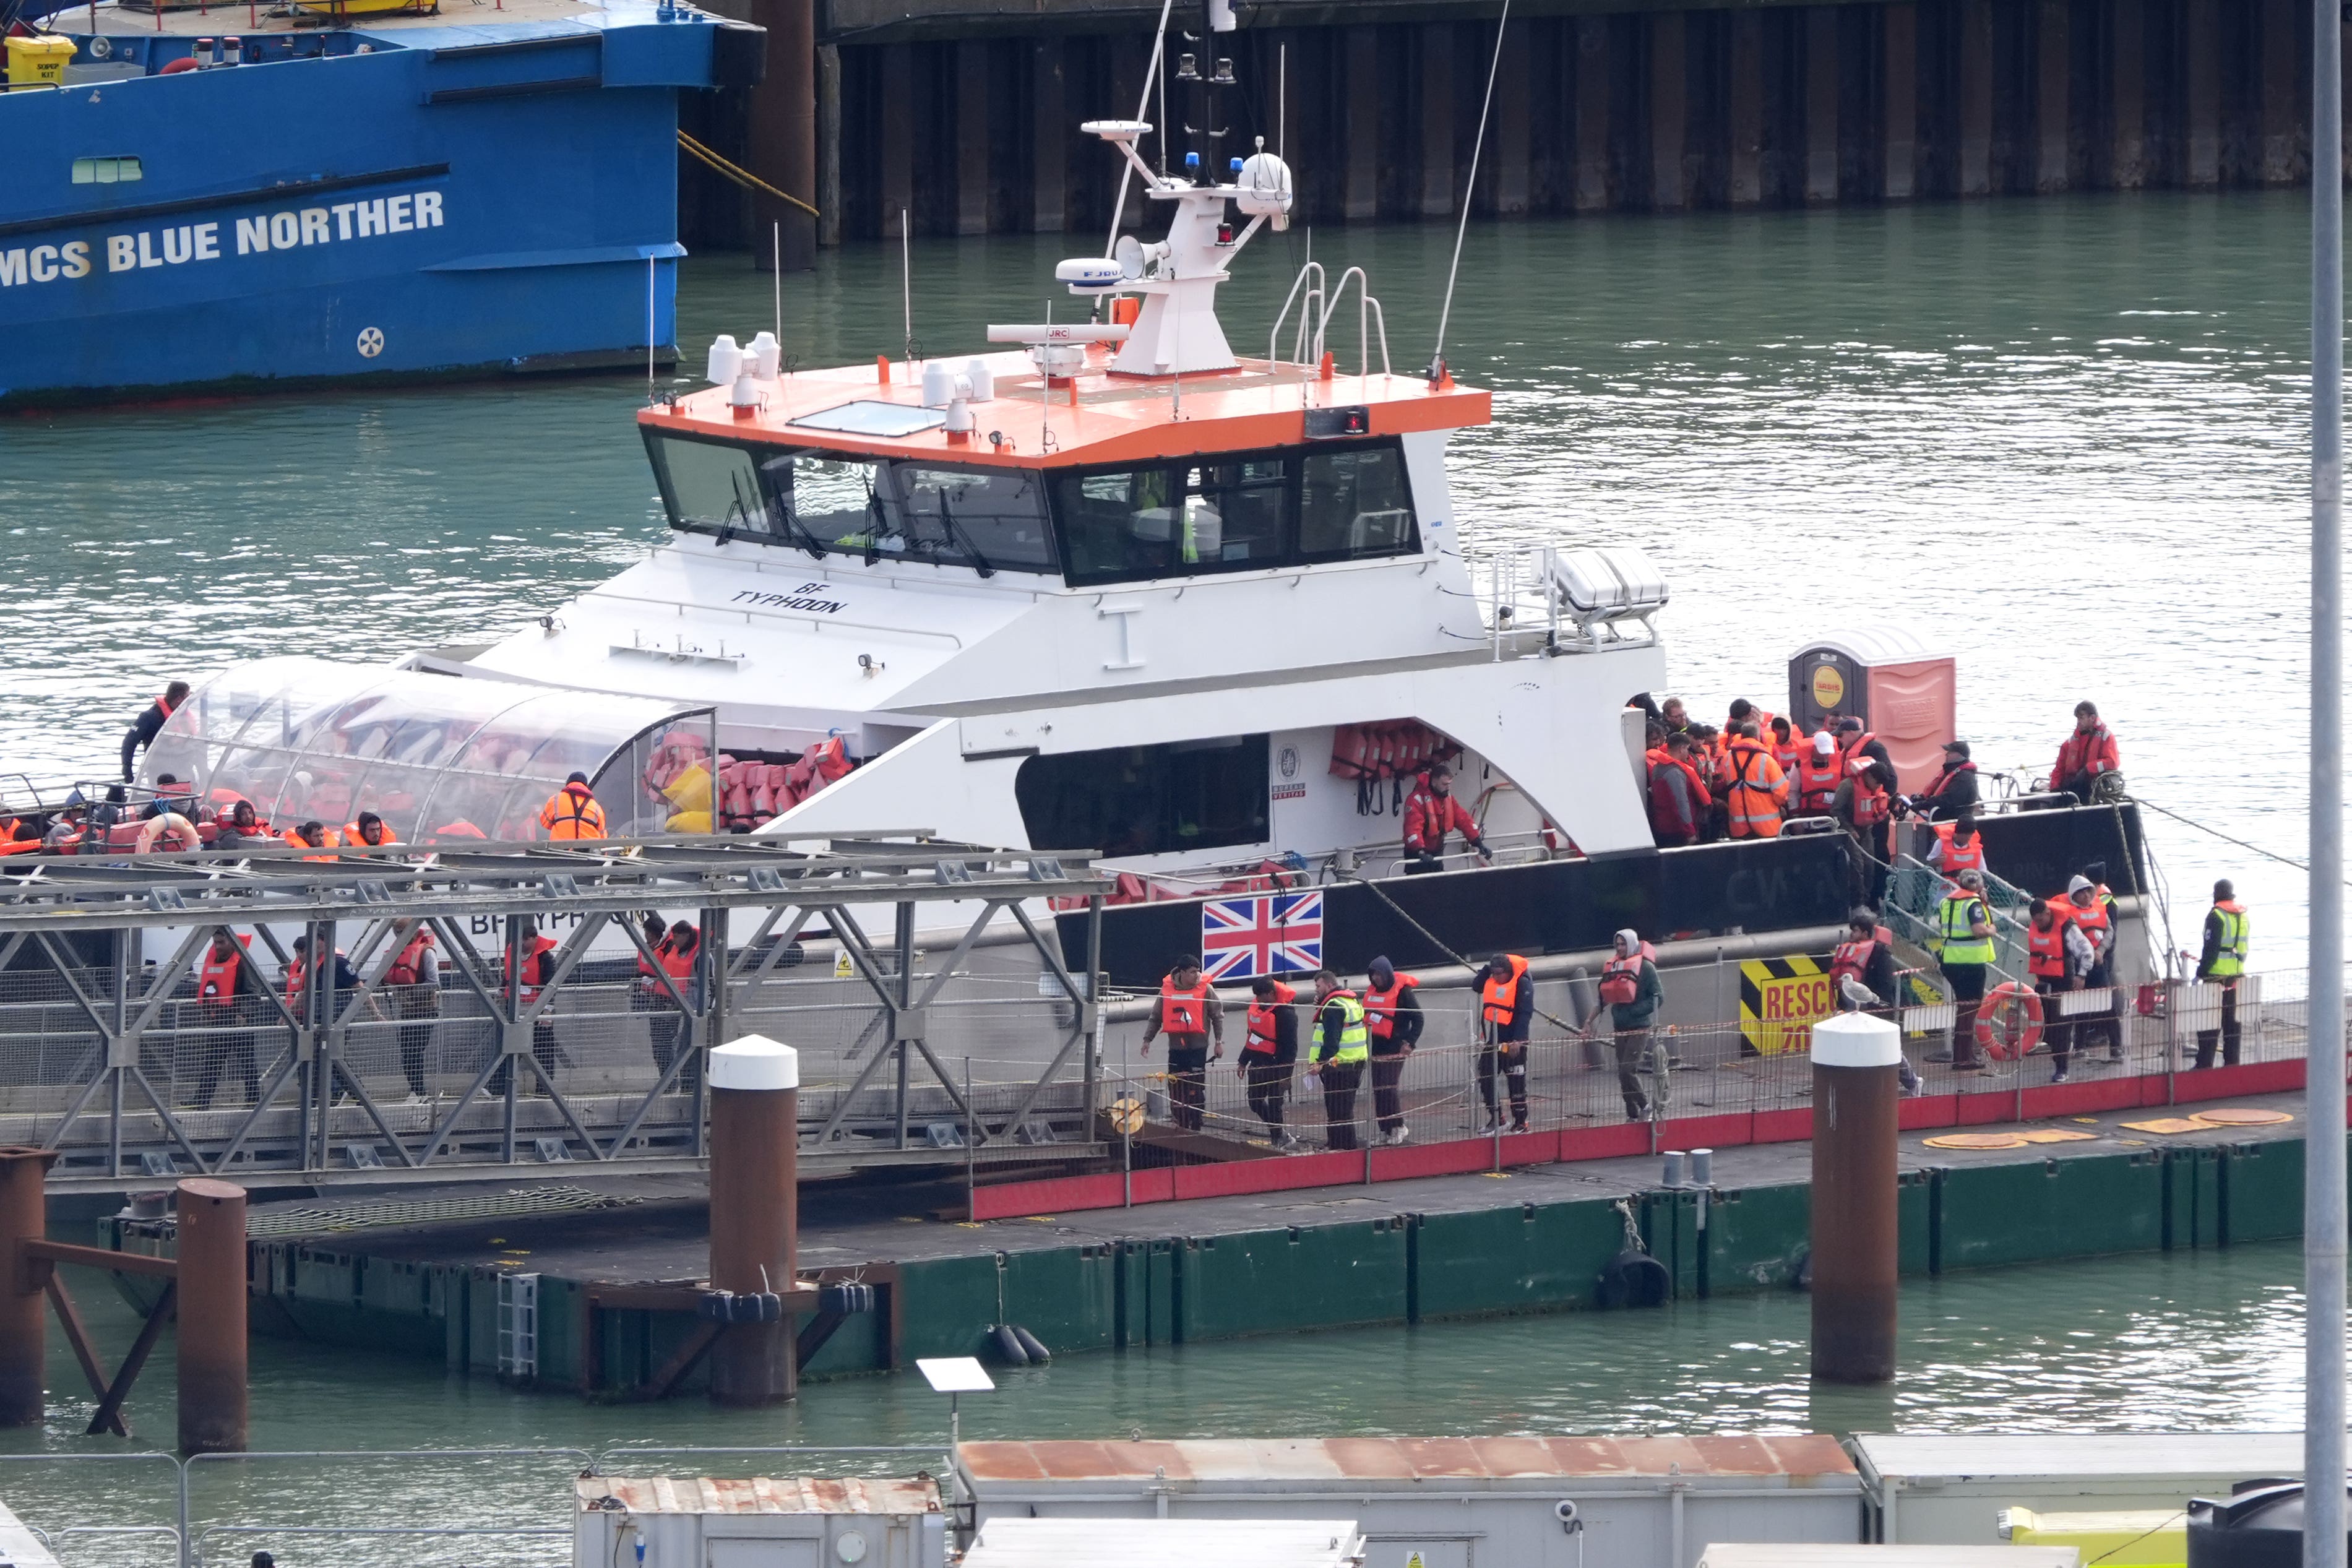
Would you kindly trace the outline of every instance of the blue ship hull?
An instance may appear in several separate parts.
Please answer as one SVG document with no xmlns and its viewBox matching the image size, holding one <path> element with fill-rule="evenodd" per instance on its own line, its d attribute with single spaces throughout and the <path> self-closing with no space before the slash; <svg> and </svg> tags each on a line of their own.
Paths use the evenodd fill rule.
<svg viewBox="0 0 2352 1568">
<path fill-rule="evenodd" d="M 338 381 L 620 366 L 674 357 L 677 89 L 757 79 L 757 32 L 683 11 L 667 20 L 648 6 L 553 22 L 277 33 L 247 40 L 247 64 L 154 75 L 192 50 L 187 37 L 105 37 L 105 68 L 148 72 L 0 96 L 0 142 L 12 153 L 0 184 L 0 408 L 292 387 Z M 98 65 L 89 37 L 78 35 L 78 62 Z"/>
</svg>

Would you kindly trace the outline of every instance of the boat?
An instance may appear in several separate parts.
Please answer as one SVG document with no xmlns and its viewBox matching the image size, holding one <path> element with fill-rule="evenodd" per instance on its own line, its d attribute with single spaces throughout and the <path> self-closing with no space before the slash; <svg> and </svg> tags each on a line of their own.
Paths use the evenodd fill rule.
<svg viewBox="0 0 2352 1568">
<path fill-rule="evenodd" d="M 12 198 L 0 224 L 0 410 L 514 373 L 644 368 L 675 360 L 677 92 L 758 81 L 764 32 L 679 5 L 499 0 L 452 19 L 404 0 L 173 9 L 110 0 L 48 16 L 54 30 L 9 39 L 11 59 L 54 60 L 55 80 L 15 81 L 0 100 L 0 140 L 12 149 Z"/>
<path fill-rule="evenodd" d="M 664 548 L 498 642 L 417 651 L 394 670 L 256 665 L 202 686 L 157 741 L 149 767 L 255 796 L 273 821 L 374 805 L 404 842 L 430 841 L 414 758 L 444 754 L 404 713 L 439 719 L 449 681 L 598 694 L 628 710 L 593 783 L 628 833 L 746 831 L 813 840 L 906 831 L 967 844 L 1099 852 L 1116 872 L 1100 954 L 1111 984 L 1153 988 L 1178 952 L 1202 954 L 1215 982 L 1491 954 L 1590 952 L 1628 923 L 1655 936 L 1811 934 L 1843 926 L 1852 900 L 1844 837 L 1832 830 L 1658 850 L 1645 812 L 1643 694 L 1667 690 L 1664 580 L 1637 549 L 1502 549 L 1458 510 L 1447 477 L 1452 438 L 1492 418 L 1492 397 L 1435 363 L 1399 374 L 1365 273 L 1303 267 L 1259 356 L 1236 353 L 1217 314 L 1217 290 L 1255 237 L 1287 224 L 1292 173 L 1264 143 L 1220 166 L 1137 119 L 1084 125 L 1167 222 L 1157 241 L 1129 236 L 1055 268 L 1076 305 L 1065 319 L 990 327 L 988 350 L 946 358 L 793 369 L 770 331 L 710 345 L 705 390 L 661 395 L 635 416 L 670 527 Z M 1941 708 L 1907 688 L 1880 702 L 1879 728 L 1914 727 L 1906 772 L 1948 739 L 1950 669 L 1900 630 L 1829 637 L 1790 667 L 1790 712 L 1810 722 L 1865 709 L 1863 673 L 1874 663 L 1943 681 Z M 2093 862 L 2133 908 L 2146 880 L 2132 808 L 2045 800 L 1987 824 L 1993 860 L 2049 893 Z M 1407 858 L 1397 811 L 1430 765 L 1449 759 L 1483 826 L 1484 855 Z M 470 816 L 495 836 L 531 837 L 543 777 Z M 1939 893 L 1921 875 L 1909 880 L 1915 931 Z M 1081 958 L 1086 911 L 1064 910 L 1066 947 Z"/>
</svg>

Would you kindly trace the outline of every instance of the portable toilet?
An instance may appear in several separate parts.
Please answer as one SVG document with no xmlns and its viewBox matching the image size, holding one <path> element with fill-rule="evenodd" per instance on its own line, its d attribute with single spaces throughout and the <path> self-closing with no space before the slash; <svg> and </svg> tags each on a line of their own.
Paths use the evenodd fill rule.
<svg viewBox="0 0 2352 1568">
<path fill-rule="evenodd" d="M 1858 718 L 1885 746 L 1898 773 L 1895 788 L 1901 792 L 1923 791 L 1940 773 L 1943 745 L 1956 735 L 1956 665 L 1951 656 L 1937 654 L 1914 633 L 1882 622 L 1826 633 L 1790 658 L 1788 712 L 1801 734 L 1848 715 Z"/>
</svg>

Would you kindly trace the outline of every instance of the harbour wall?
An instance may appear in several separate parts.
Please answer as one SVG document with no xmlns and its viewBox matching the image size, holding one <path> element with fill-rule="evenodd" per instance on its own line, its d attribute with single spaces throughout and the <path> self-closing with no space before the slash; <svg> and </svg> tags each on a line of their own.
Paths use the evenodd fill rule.
<svg viewBox="0 0 2352 1568">
<path fill-rule="evenodd" d="M 1843 4 L 1644 5 L 1621 0 L 1542 0 L 1513 7 L 1475 188 L 1470 176 L 1499 7 L 1486 2 L 1298 3 L 1246 7 L 1243 30 L 1217 39 L 1244 86 L 1221 100 L 1231 130 L 1218 155 L 1246 153 L 1255 135 L 1285 152 L 1299 180 L 1298 221 L 1314 225 L 1450 219 L 1468 190 L 1472 213 L 1486 217 L 1790 206 L 2147 188 L 2203 189 L 2291 185 L 2309 178 L 2311 9 L 2294 0 L 1862 0 Z M 821 211 L 816 221 L 788 220 L 787 247 L 898 237 L 901 212 L 917 236 L 1107 230 L 1118 191 L 1119 161 L 1076 128 L 1082 120 L 1136 115 L 1159 7 L 1087 0 L 727 0 L 772 28 L 770 81 L 742 99 L 690 110 L 688 122 Z M 781 205 L 748 199 L 695 172 L 682 199 L 706 243 L 766 242 Z M 809 68 L 776 69 L 780 39 L 811 38 Z M 1171 83 L 1167 118 L 1184 124 L 1188 102 Z M 1130 195 L 1127 222 L 1156 223 Z"/>
<path fill-rule="evenodd" d="M 1542 1168 L 1497 1183 L 1465 1175 L 1399 1185 L 1368 1213 L 1359 1187 L 1324 1206 L 1224 1200 L 971 1227 L 930 1226 L 930 1237 L 818 1274 L 875 1286 L 876 1310 L 851 1317 L 807 1360 L 805 1377 L 895 1371 L 918 1357 L 986 1354 L 992 1325 L 1017 1321 L 1058 1354 L 1215 1342 L 1292 1328 L 1391 1324 L 1595 1308 L 1598 1278 L 1626 1245 L 1628 1222 L 1667 1269 L 1675 1300 L 1795 1289 L 1809 1248 L 1810 1201 L 1802 1148 L 1722 1150 L 1714 1189 L 1659 1188 L 1653 1160 Z M 1911 1276 L 2140 1251 L 2225 1247 L 2301 1234 L 2304 1142 L 2284 1128 L 2223 1131 L 2168 1147 L 2062 1144 L 1947 1155 L 1906 1142 L 1900 1202 L 1901 1269 Z M 502 1375 L 499 1276 L 517 1268 L 456 1246 L 378 1247 L 358 1237 L 257 1239 L 252 1251 L 255 1331 L 440 1362 L 455 1373 Z M 515 1382 L 607 1400 L 697 1389 L 701 1372 L 665 1375 L 698 1325 L 692 1314 L 597 1303 L 593 1279 L 549 1265 L 535 1277 L 535 1363 Z M 830 1252 L 856 1254 L 857 1237 L 835 1236 Z M 575 1227 L 641 1222 L 572 1215 Z M 691 1251 L 695 1216 L 687 1215 L 677 1237 Z"/>
</svg>

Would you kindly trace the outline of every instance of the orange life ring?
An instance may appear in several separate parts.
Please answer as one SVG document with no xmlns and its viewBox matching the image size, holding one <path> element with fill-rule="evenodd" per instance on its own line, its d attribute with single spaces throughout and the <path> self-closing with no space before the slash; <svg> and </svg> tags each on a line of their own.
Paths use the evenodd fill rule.
<svg viewBox="0 0 2352 1568">
<path fill-rule="evenodd" d="M 178 841 L 178 847 L 186 851 L 203 848 L 202 839 L 194 825 L 185 817 L 174 812 L 166 812 L 147 820 L 140 830 L 134 845 L 134 852 L 141 854 L 153 853 L 158 839 L 168 832 Z"/>
<path fill-rule="evenodd" d="M 1979 1049 L 1996 1060 L 2021 1059 L 2042 1042 L 2045 1018 L 2042 998 L 2036 991 L 2018 981 L 2008 981 L 1994 988 L 1980 1003 L 1976 1020 L 1976 1039 Z"/>
</svg>

